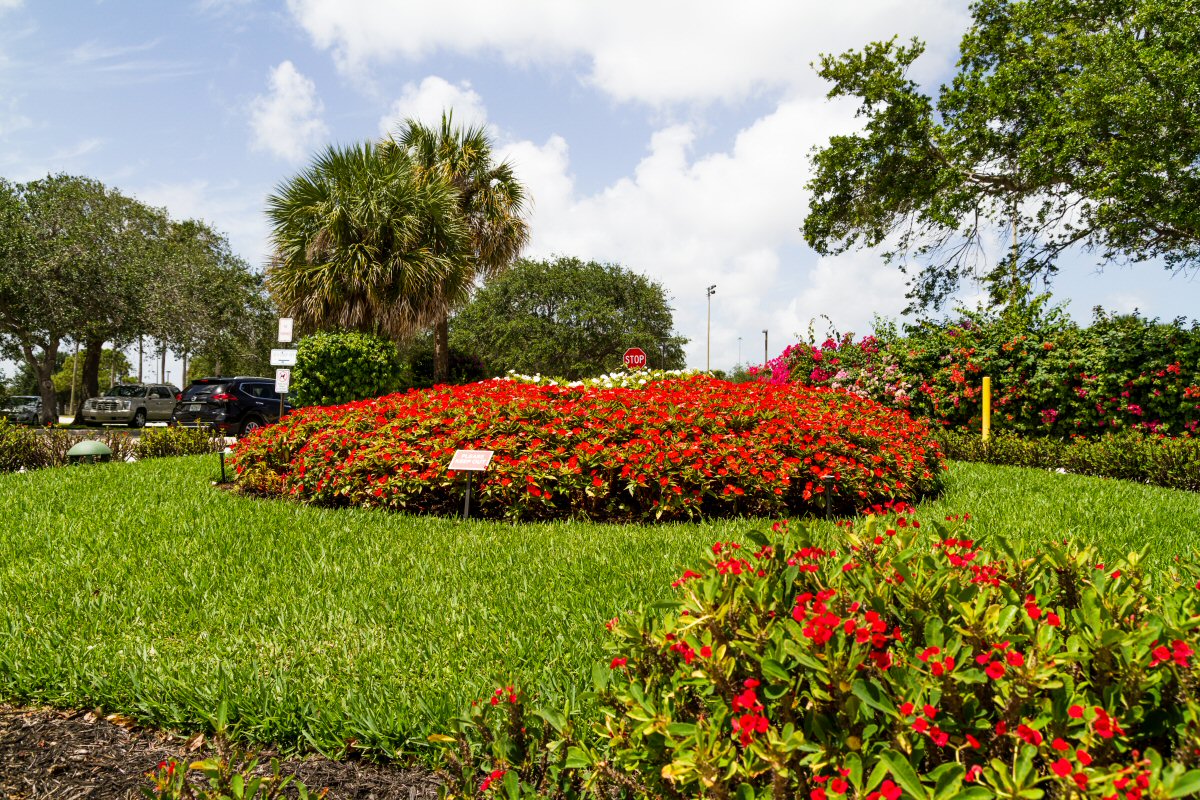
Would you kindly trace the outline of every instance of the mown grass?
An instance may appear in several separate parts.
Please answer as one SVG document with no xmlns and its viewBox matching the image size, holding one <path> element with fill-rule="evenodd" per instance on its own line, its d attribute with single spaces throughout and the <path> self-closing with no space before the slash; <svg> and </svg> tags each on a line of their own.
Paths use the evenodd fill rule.
<svg viewBox="0 0 1200 800">
<path fill-rule="evenodd" d="M 223 703 L 234 735 L 338 755 L 352 749 L 377 757 L 411 757 L 425 749 L 425 737 L 470 700 L 510 681 L 555 697 L 580 684 L 602 652 L 603 622 L 623 610 L 670 595 L 669 583 L 718 539 L 737 538 L 760 521 L 645 527 L 576 523 L 520 525 L 397 516 L 375 511 L 325 510 L 234 496 L 209 485 L 216 474 L 216 459 L 199 457 L 59 469 L 0 476 L 0 699 L 122 711 L 152 723 L 189 729 L 210 727 Z M 924 505 L 919 516 L 930 521 L 951 513 L 971 512 L 977 533 L 998 532 L 1032 543 L 1074 538 L 1094 542 L 1110 556 L 1145 546 L 1157 564 L 1200 546 L 1200 495 L 1105 480 L 1011 468 L 954 464 L 942 499 Z"/>
</svg>

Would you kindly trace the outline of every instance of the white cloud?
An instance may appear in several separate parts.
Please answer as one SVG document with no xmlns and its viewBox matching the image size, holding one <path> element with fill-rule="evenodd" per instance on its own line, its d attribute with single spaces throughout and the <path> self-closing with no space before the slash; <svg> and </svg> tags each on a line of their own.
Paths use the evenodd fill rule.
<svg viewBox="0 0 1200 800">
<path fill-rule="evenodd" d="M 15 98 L 10 98 L 7 103 L 0 101 L 0 139 L 15 132 L 31 127 L 33 123 L 29 117 L 20 112 Z"/>
<path fill-rule="evenodd" d="M 262 198 L 266 196 L 266 189 L 235 183 L 215 185 L 203 179 L 181 182 L 159 182 L 131 188 L 130 193 L 139 200 L 153 206 L 165 208 L 174 219 L 198 219 L 209 223 L 229 238 L 233 251 L 248 261 L 252 268 L 259 269 L 265 264 L 268 257 L 268 225 L 263 209 Z"/>
<path fill-rule="evenodd" d="M 404 85 L 400 98 L 394 101 L 387 114 L 380 119 L 379 127 L 382 134 L 390 133 L 401 123 L 410 118 L 415 118 L 429 125 L 439 124 L 444 111 L 452 111 L 455 124 L 463 126 L 485 125 L 487 116 L 487 110 L 479 94 L 473 90 L 467 81 L 453 84 L 438 76 L 428 76 L 421 81 L 419 85 L 411 82 Z"/>
<path fill-rule="evenodd" d="M 487 0 L 461 0 L 417 6 L 380 0 L 288 0 L 290 12 L 318 47 L 330 50 L 343 70 L 362 73 L 371 63 L 424 57 L 438 51 L 475 56 L 492 51 L 512 63 L 564 64 L 582 58 L 588 65 L 586 80 L 614 98 L 660 104 L 684 101 L 739 100 L 759 90 L 820 90 L 810 65 L 819 52 L 837 52 L 875 39 L 922 34 L 928 37 L 936 68 L 945 67 L 966 24 L 967 7 L 956 0 L 913 3 L 906 0 L 862 0 L 852 3 L 811 3 L 782 0 L 730 3 L 723 0 L 661 0 L 653 3 L 619 0 L 603 3 L 542 2 L 498 3 Z"/>
<path fill-rule="evenodd" d="M 269 77 L 269 94 L 257 96 L 250 104 L 250 123 L 254 136 L 252 143 L 253 149 L 264 150 L 291 162 L 298 162 L 308 157 L 315 146 L 328 136 L 328 129 L 321 117 L 324 109 L 313 82 L 298 71 L 291 61 L 285 60 L 272 70 Z"/>
<path fill-rule="evenodd" d="M 0 0 L 0 13 L 5 12 L 19 8 L 23 5 L 23 0 Z"/>
<path fill-rule="evenodd" d="M 533 197 L 531 256 L 566 254 L 618 263 L 660 281 L 674 299 L 676 327 L 692 340 L 688 347 L 689 363 L 702 367 L 705 359 L 706 286 L 716 284 L 712 317 L 713 366 L 731 366 L 737 357 L 737 338 L 743 336 L 743 356 L 758 359 L 762 328 L 770 329 L 773 354 L 807 330 L 809 319 L 827 313 L 841 330 L 867 331 L 874 312 L 897 314 L 905 305 L 903 275 L 867 251 L 819 260 L 803 244 L 799 228 L 807 209 L 808 151 L 834 131 L 847 130 L 853 123 L 849 106 L 818 100 L 798 100 L 781 103 L 774 111 L 741 131 L 729 151 L 698 155 L 693 152 L 695 137 L 690 126 L 669 126 L 656 131 L 633 173 L 588 196 L 577 192 L 571 174 L 567 143 L 556 135 L 541 145 L 526 141 L 505 144 L 498 154 L 510 160 Z"/>
</svg>

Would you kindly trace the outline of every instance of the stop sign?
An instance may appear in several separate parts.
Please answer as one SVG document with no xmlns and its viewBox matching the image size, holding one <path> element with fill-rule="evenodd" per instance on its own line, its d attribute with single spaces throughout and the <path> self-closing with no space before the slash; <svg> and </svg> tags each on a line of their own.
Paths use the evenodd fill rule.
<svg viewBox="0 0 1200 800">
<path fill-rule="evenodd" d="M 634 347 L 629 349 L 624 353 L 623 360 L 625 367 L 631 369 L 643 368 L 647 366 L 647 358 L 646 353 L 640 348 Z"/>
</svg>

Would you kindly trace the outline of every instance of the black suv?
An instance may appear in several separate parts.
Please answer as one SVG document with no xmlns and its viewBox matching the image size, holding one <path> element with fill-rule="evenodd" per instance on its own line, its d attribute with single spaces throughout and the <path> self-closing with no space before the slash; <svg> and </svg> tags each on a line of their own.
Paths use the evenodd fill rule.
<svg viewBox="0 0 1200 800">
<path fill-rule="evenodd" d="M 180 426 L 210 427 L 237 435 L 243 435 L 265 425 L 278 421 L 281 412 L 280 395 L 275 392 L 273 379 L 263 377 L 238 376 L 234 377 L 211 377 L 194 380 L 183 392 L 169 423 Z M 293 410 L 291 405 L 285 403 L 282 408 L 284 414 Z"/>
</svg>

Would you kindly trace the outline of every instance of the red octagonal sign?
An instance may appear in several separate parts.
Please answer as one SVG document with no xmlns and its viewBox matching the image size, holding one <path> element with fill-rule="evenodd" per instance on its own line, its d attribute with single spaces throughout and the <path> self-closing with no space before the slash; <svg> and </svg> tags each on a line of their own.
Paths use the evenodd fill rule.
<svg viewBox="0 0 1200 800">
<path fill-rule="evenodd" d="M 646 353 L 640 348 L 634 347 L 627 350 L 624 354 L 623 361 L 626 368 L 633 369 L 643 368 L 647 366 L 647 358 Z"/>
</svg>

